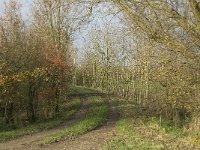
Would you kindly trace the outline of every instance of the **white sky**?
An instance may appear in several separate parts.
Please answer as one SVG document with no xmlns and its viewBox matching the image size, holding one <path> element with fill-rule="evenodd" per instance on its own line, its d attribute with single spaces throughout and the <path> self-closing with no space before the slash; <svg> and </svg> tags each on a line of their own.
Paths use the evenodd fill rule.
<svg viewBox="0 0 200 150">
<path fill-rule="evenodd" d="M 75 32 L 74 41 L 74 46 L 79 49 L 79 53 L 81 53 L 85 43 L 87 42 L 88 38 L 88 34 L 91 30 L 93 25 L 94 26 L 98 26 L 100 28 L 101 28 L 106 24 L 108 24 L 112 26 L 120 26 L 119 19 L 118 19 L 112 15 L 104 14 L 105 12 L 106 14 L 106 10 L 111 9 L 113 8 L 108 4 L 103 4 L 93 11 L 95 15 L 92 22 L 83 28 L 82 28 L 78 31 Z M 31 4 L 35 1 L 33 0 L 15 0 L 21 3 L 23 5 L 22 10 L 22 15 L 24 20 L 30 20 L 30 16 Z M 0 15 L 3 14 L 4 2 L 8 2 L 11 0 L 0 0 Z"/>
<path fill-rule="evenodd" d="M 22 12 L 23 18 L 26 18 L 31 8 L 31 3 L 34 1 L 32 0 L 14 0 L 18 2 L 19 2 L 23 5 Z M 0 0 L 0 15 L 3 14 L 4 10 L 4 4 L 5 2 L 9 2 L 11 0 Z"/>
</svg>

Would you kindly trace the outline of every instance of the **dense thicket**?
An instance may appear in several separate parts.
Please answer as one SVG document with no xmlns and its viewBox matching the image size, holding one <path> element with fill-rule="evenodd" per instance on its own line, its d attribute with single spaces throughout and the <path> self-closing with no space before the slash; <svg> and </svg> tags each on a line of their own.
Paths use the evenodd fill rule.
<svg viewBox="0 0 200 150">
<path fill-rule="evenodd" d="M 63 25 L 63 15 L 65 10 L 63 10 L 64 6 L 62 6 L 61 1 L 47 1 L 43 0 L 35 4 L 33 14 L 32 22 L 24 22 L 22 18 L 21 9 L 20 5 L 15 2 L 17 1 L 11 1 L 5 5 L 5 12 L 0 19 L 0 115 L 1 121 L 11 124 L 23 124 L 27 122 L 31 122 L 54 117 L 59 110 L 60 98 L 64 90 L 65 92 L 69 85 L 69 78 L 71 70 L 71 52 L 70 41 L 67 30 L 67 26 Z"/>
</svg>

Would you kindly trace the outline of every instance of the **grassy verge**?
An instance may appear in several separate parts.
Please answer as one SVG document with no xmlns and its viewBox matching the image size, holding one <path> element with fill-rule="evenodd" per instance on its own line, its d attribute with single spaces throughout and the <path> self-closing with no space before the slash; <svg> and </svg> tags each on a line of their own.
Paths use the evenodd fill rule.
<svg viewBox="0 0 200 150">
<path fill-rule="evenodd" d="M 38 143 L 42 145 L 57 142 L 63 139 L 80 135 L 92 130 L 102 125 L 106 118 L 108 113 L 108 107 L 103 99 L 99 97 L 90 97 L 88 100 L 89 105 L 89 109 L 87 113 L 85 118 L 81 120 L 72 126 L 64 129 L 55 134 L 54 134 L 49 137 L 46 137 L 42 142 Z"/>
<path fill-rule="evenodd" d="M 122 104 L 118 106 L 123 113 L 122 119 L 120 119 L 117 123 L 116 129 L 117 133 L 116 137 L 114 138 L 105 145 L 104 149 L 109 150 L 148 150 L 153 150 L 170 149 L 174 150 L 181 149 L 200 149 L 200 139 L 198 135 L 200 135 L 200 134 L 192 134 L 188 131 L 184 131 L 184 128 L 176 128 L 168 123 L 164 121 L 161 126 L 158 119 L 154 117 L 150 117 L 149 118 L 147 114 L 142 114 L 143 112 L 138 108 L 132 104 Z"/>
<path fill-rule="evenodd" d="M 81 106 L 81 100 L 78 98 L 75 99 L 69 103 L 65 104 L 64 109 L 65 107 L 65 111 L 64 111 L 56 117 L 45 121 L 39 122 L 26 126 L 26 127 L 14 130 L 5 132 L 0 132 L 0 142 L 3 142 L 15 139 L 21 136 L 35 133 L 40 131 L 43 130 L 52 128 L 58 125 L 72 117 L 80 108 Z"/>
<path fill-rule="evenodd" d="M 74 86 L 76 87 L 71 87 L 70 89 L 69 96 L 81 96 L 88 95 L 97 94 L 101 93 L 101 92 L 95 89 L 85 87 L 79 86 Z"/>
</svg>

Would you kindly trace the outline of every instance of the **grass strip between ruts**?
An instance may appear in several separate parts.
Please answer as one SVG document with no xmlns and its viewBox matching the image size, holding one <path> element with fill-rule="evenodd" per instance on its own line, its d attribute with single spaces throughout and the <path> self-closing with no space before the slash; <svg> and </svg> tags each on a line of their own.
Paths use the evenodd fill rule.
<svg viewBox="0 0 200 150">
<path fill-rule="evenodd" d="M 102 123 L 106 120 L 108 113 L 109 108 L 105 101 L 105 100 L 100 97 L 90 97 L 88 100 L 88 111 L 84 119 L 81 120 L 72 126 L 64 129 L 50 136 L 46 137 L 43 141 L 39 142 L 40 145 L 48 144 L 52 143 L 57 142 L 63 139 L 80 135 L 92 130 L 102 125 Z"/>
</svg>

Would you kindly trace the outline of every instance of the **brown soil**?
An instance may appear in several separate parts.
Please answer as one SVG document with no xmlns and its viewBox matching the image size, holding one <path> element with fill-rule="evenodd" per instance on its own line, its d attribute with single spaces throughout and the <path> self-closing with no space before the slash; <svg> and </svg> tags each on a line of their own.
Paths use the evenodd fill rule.
<svg viewBox="0 0 200 150">
<path fill-rule="evenodd" d="M 0 143 L 0 150 L 17 150 L 26 149 L 27 146 L 32 146 L 35 141 L 38 141 L 44 138 L 45 137 L 55 133 L 64 128 L 70 126 L 74 123 L 83 118 L 85 115 L 87 111 L 87 98 L 82 98 L 83 100 L 82 99 L 83 104 L 81 110 L 77 113 L 69 120 L 65 122 L 54 128 L 37 133 L 31 134 L 33 135 L 28 135 L 20 137 L 14 140 L 3 143 Z"/>
<path fill-rule="evenodd" d="M 64 141 L 57 143 L 41 148 L 41 149 L 50 150 L 98 150 L 102 149 L 105 144 L 116 135 L 115 132 L 115 124 L 119 117 L 119 114 L 113 102 L 110 105 L 110 111 L 109 116 L 106 122 L 102 127 L 87 133 L 74 139 Z"/>
<path fill-rule="evenodd" d="M 53 144 L 41 147 L 35 144 L 34 145 L 34 141 L 38 141 L 42 138 L 52 134 L 56 132 L 60 129 L 69 125 L 70 124 L 74 123 L 81 118 L 83 118 L 86 112 L 87 108 L 87 104 L 84 104 L 84 108 L 82 109 L 81 113 L 79 113 L 70 121 L 64 125 L 62 125 L 62 126 L 52 130 L 39 133 L 32 136 L 28 136 L 20 138 L 16 140 L 12 141 L 2 144 L 0 144 L 0 149 L 7 150 L 42 150 L 40 149 L 49 150 L 97 150 L 102 149 L 102 148 L 106 143 L 108 141 L 113 138 L 116 134 L 115 133 L 115 124 L 119 117 L 119 113 L 116 108 L 114 104 L 114 102 L 110 102 L 110 112 L 106 122 L 103 126 L 97 129 L 92 131 L 73 139 L 69 139 Z"/>
</svg>

